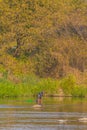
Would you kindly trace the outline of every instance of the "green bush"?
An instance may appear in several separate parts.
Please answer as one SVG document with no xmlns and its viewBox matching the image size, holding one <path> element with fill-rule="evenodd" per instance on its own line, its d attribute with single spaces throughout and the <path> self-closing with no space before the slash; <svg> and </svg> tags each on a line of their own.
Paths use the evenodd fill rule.
<svg viewBox="0 0 87 130">
<path fill-rule="evenodd" d="M 58 80 L 50 79 L 52 78 L 48 78 L 46 79 L 41 79 L 41 82 L 40 80 L 38 87 L 39 85 L 39 88 L 43 91 L 45 91 L 45 93 L 50 94 L 54 94 L 58 92 L 59 84 Z"/>
<path fill-rule="evenodd" d="M 87 88 L 84 86 L 80 85 L 76 85 L 73 90 L 71 94 L 73 95 L 71 96 L 75 96 L 84 97 L 87 95 Z"/>
<path fill-rule="evenodd" d="M 70 75 L 60 80 L 56 80 L 49 78 L 39 78 L 34 75 L 30 75 L 28 76 L 24 76 L 20 77 L 20 81 L 22 82 L 16 83 L 15 83 L 6 79 L 6 77 L 0 79 L 0 96 L 2 97 L 6 97 L 6 96 L 10 97 L 17 96 L 15 97 L 20 96 L 29 96 L 38 95 L 36 94 L 42 91 L 44 91 L 46 94 L 51 95 L 58 94 L 59 89 L 60 87 L 63 91 L 65 95 L 70 95 L 74 97 L 75 96 L 83 97 L 87 95 L 87 90 L 86 86 L 82 85 L 77 85 L 76 80 L 76 78 L 74 76 Z"/>
<path fill-rule="evenodd" d="M 76 80 L 74 76 L 72 75 L 70 75 L 64 78 L 60 81 L 60 85 L 63 90 L 65 94 L 72 94 L 72 92 L 75 86 L 76 82 Z"/>
<path fill-rule="evenodd" d="M 5 79 L 0 79 L 0 95 L 1 97 L 6 96 L 18 96 L 17 90 L 15 84 L 10 81 L 9 81 Z"/>
<path fill-rule="evenodd" d="M 81 85 L 77 85 L 76 80 L 76 78 L 72 75 L 70 75 L 66 77 L 60 81 L 60 85 L 63 90 L 63 91 L 65 94 L 66 95 L 70 95 L 74 97 L 74 96 L 85 97 L 87 94 L 87 90 L 86 86 Z"/>
</svg>

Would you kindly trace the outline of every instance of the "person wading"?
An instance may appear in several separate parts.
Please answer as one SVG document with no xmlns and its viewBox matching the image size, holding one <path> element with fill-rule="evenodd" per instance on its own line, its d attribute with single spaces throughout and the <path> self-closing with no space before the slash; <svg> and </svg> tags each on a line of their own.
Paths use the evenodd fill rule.
<svg viewBox="0 0 87 130">
<path fill-rule="evenodd" d="M 37 102 L 38 105 L 42 105 L 42 100 L 43 92 L 39 92 L 41 93 L 38 93 L 36 102 Z"/>
</svg>

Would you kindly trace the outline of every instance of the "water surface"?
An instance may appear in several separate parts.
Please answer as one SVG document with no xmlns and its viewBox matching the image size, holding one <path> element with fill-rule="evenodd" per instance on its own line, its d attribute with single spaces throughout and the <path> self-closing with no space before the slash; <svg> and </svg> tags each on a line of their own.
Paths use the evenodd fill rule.
<svg viewBox="0 0 87 130">
<path fill-rule="evenodd" d="M 0 130 L 87 130 L 87 103 L 86 99 L 82 99 L 74 98 L 76 99 L 68 98 L 43 98 L 43 107 L 41 108 L 33 108 L 33 106 L 35 103 L 33 99 L 32 102 L 27 102 L 27 101 L 29 98 L 22 99 L 24 98 L 16 99 L 9 99 L 3 98 L 5 99 L 0 99 Z"/>
</svg>

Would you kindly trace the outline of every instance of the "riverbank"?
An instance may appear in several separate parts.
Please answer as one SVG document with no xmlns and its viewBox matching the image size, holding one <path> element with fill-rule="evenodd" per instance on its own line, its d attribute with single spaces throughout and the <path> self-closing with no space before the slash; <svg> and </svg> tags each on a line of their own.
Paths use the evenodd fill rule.
<svg viewBox="0 0 87 130">
<path fill-rule="evenodd" d="M 46 97 L 47 96 L 69 96 L 76 97 L 74 96 L 81 97 L 86 97 L 87 95 L 87 88 L 85 84 L 77 84 L 76 78 L 74 76 L 70 75 L 64 78 L 56 80 L 58 79 L 56 79 L 46 78 L 48 79 L 44 78 L 39 78 L 35 76 L 28 76 L 20 78 L 20 82 L 16 83 L 5 78 L 0 78 L 0 97 L 18 97 L 22 96 L 26 97 L 27 96 L 31 96 L 35 95 L 40 92 L 43 91 Z"/>
</svg>

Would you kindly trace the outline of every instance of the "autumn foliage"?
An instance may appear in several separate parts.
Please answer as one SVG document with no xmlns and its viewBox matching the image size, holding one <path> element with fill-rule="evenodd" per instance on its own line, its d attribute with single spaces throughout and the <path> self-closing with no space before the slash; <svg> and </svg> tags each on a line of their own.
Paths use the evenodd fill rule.
<svg viewBox="0 0 87 130">
<path fill-rule="evenodd" d="M 64 77 L 68 75 L 69 74 L 73 74 L 77 77 L 82 80 L 82 77 L 84 77 L 83 81 L 86 82 L 87 74 L 87 2 L 84 0 L 30 0 L 1 0 L 0 3 L 0 71 L 1 75 L 7 74 L 8 79 L 15 80 L 17 80 L 12 76 L 24 75 L 33 73 L 37 76 L 47 78 L 47 77 L 56 78 Z"/>
</svg>

